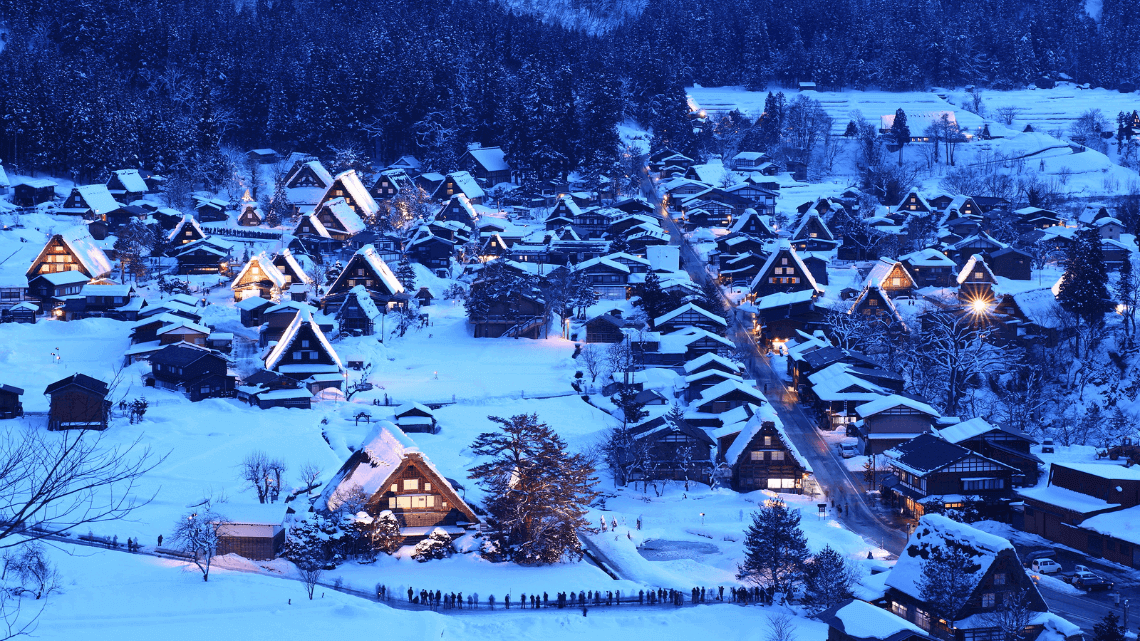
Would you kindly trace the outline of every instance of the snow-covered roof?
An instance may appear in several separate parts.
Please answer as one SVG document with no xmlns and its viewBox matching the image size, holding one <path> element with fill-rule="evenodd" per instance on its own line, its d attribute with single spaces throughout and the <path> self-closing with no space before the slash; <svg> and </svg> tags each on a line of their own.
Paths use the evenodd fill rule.
<svg viewBox="0 0 1140 641">
<path fill-rule="evenodd" d="M 1024 498 L 1032 499 L 1053 506 L 1081 514 L 1087 514 L 1093 512 L 1118 508 L 1119 504 L 1109 503 L 1103 499 L 1058 486 L 1047 485 L 1017 490 L 1018 495 Z"/>
<path fill-rule="evenodd" d="M 670 333 L 661 335 L 659 350 L 663 353 L 678 353 L 685 352 L 690 344 L 698 340 L 707 338 L 730 348 L 734 347 L 733 343 L 725 338 L 700 328 L 692 327 L 687 327 Z"/>
<path fill-rule="evenodd" d="M 798 240 L 804 239 L 802 234 L 809 223 L 815 220 L 827 236 L 821 240 L 835 241 L 834 236 L 822 219 L 817 211 L 812 209 L 803 218 L 800 224 L 794 232 L 792 238 Z"/>
<path fill-rule="evenodd" d="M 369 244 L 360 248 L 356 254 L 361 256 L 384 282 L 387 289 L 394 295 L 404 292 L 403 286 L 386 263 L 381 257 L 373 245 Z"/>
<path fill-rule="evenodd" d="M 1007 550 L 1013 551 L 1013 546 L 1008 540 L 936 514 L 927 514 L 922 517 L 911 535 L 906 548 L 886 579 L 886 585 L 917 599 L 923 600 L 920 588 L 925 557 L 929 557 L 929 550 L 938 547 L 946 547 L 953 543 L 967 552 L 978 569 L 973 574 L 974 585 L 985 576 L 998 554 Z"/>
<path fill-rule="evenodd" d="M 975 418 L 946 427 L 938 431 L 938 435 L 949 442 L 957 444 L 993 430 L 995 426 L 991 424 L 983 418 L 979 417 Z"/>
<path fill-rule="evenodd" d="M 740 380 L 728 379 L 703 391 L 700 397 L 691 404 L 694 405 L 700 405 L 719 398 L 734 391 L 738 391 L 750 396 L 758 403 L 767 403 L 763 394 L 753 386 L 746 384 Z"/>
<path fill-rule="evenodd" d="M 105 184 L 95 184 L 75 187 L 92 213 L 99 216 L 119 208 L 119 204 L 110 193 Z"/>
<path fill-rule="evenodd" d="M 283 259 L 299 280 L 302 283 L 307 285 L 312 283 L 312 279 L 305 271 L 289 249 L 285 248 L 277 255 Z"/>
<path fill-rule="evenodd" d="M 331 238 L 331 235 L 323 224 L 315 214 L 311 214 L 306 217 L 308 224 L 310 224 L 315 234 L 323 238 Z"/>
<path fill-rule="evenodd" d="M 1123 464 L 1109 463 L 1067 463 L 1056 463 L 1055 465 L 1070 469 L 1100 478 L 1110 480 L 1140 481 L 1140 466 L 1127 467 Z"/>
<path fill-rule="evenodd" d="M 928 404 L 911 398 L 895 394 L 891 395 L 885 396 L 860 406 L 855 410 L 860 418 L 865 418 L 899 406 L 907 407 L 934 417 L 940 416 L 940 413 Z"/>
<path fill-rule="evenodd" d="M 339 197 L 324 203 L 323 207 L 327 209 L 332 216 L 338 221 L 342 229 L 347 233 L 351 235 L 357 234 L 366 229 L 366 225 L 356 212 L 347 202 L 343 197 Z"/>
<path fill-rule="evenodd" d="M 780 419 L 772 406 L 765 401 L 757 405 L 750 406 L 754 413 L 748 420 L 740 434 L 735 438 L 725 454 L 725 460 L 730 465 L 735 465 L 753 437 L 762 429 L 764 422 L 772 422 L 784 444 L 800 466 L 806 471 L 811 473 L 812 469 L 809 462 L 798 451 L 789 438 Z"/>
<path fill-rule="evenodd" d="M 141 193 L 145 193 L 149 191 L 145 181 L 137 169 L 125 169 L 121 170 L 117 170 L 113 172 L 125 189 L 130 192 Z"/>
<path fill-rule="evenodd" d="M 304 166 L 309 167 L 322 183 L 322 187 L 326 188 L 332 184 L 333 180 L 332 176 L 319 160 L 313 160 L 305 163 Z"/>
<path fill-rule="evenodd" d="M 759 310 L 768 309 L 811 301 L 814 296 L 815 290 L 806 289 L 793 292 L 780 292 L 768 295 L 757 299 L 751 306 Z"/>
<path fill-rule="evenodd" d="M 1091 530 L 1117 539 L 1135 544 L 1140 544 L 1140 505 L 1130 508 L 1093 516 L 1081 522 L 1081 528 Z"/>
<path fill-rule="evenodd" d="M 9 179 L 2 165 L 0 165 L 0 187 L 9 187 L 10 183 Z"/>
<path fill-rule="evenodd" d="M 342 306 L 348 304 L 351 300 L 355 298 L 364 314 L 370 319 L 377 319 L 380 315 L 380 311 L 363 285 L 356 285 L 349 290 L 348 296 Z"/>
<path fill-rule="evenodd" d="M 955 267 L 955 262 L 938 250 L 931 248 L 927 248 L 901 256 L 900 259 L 908 262 L 913 265 L 925 267 Z"/>
<path fill-rule="evenodd" d="M 974 254 L 965 264 L 963 268 L 959 273 L 957 277 L 957 283 L 960 285 L 972 279 L 972 274 L 976 271 L 981 271 L 988 275 L 990 282 L 996 282 L 996 278 L 980 254 Z"/>
<path fill-rule="evenodd" d="M 379 206 L 363 184 L 355 170 L 350 169 L 337 175 L 334 179 L 334 183 L 339 182 L 357 207 L 367 216 L 374 216 L 379 210 Z"/>
<path fill-rule="evenodd" d="M 729 368 L 733 371 L 742 372 L 742 366 L 736 362 L 711 352 L 702 355 L 685 363 L 684 368 L 686 373 L 690 373 L 710 363 L 718 363 Z"/>
<path fill-rule="evenodd" d="M 659 325 L 663 323 L 667 323 L 674 318 L 688 312 L 695 312 L 705 317 L 716 324 L 722 325 L 727 327 L 727 321 L 722 317 L 714 314 L 690 302 L 662 315 L 654 320 L 654 326 Z"/>
<path fill-rule="evenodd" d="M 344 368 L 339 357 L 313 318 L 311 312 L 305 311 L 297 314 L 282 335 L 265 360 L 265 369 L 273 371 L 279 365 L 298 335 L 300 328 L 306 324 L 310 326 L 317 339 L 333 361 L 338 370 Z"/>
<path fill-rule="evenodd" d="M 201 237 L 205 238 L 206 235 L 198 223 L 196 219 L 189 215 L 183 215 L 179 222 L 176 225 L 167 235 L 167 242 L 173 242 L 180 235 L 186 225 L 189 225 L 197 231 Z"/>
<path fill-rule="evenodd" d="M 196 323 L 190 320 L 179 317 L 179 321 L 173 323 L 158 330 L 157 335 L 162 335 L 176 332 L 179 330 L 187 330 L 208 335 L 212 332 L 209 327 Z"/>
<path fill-rule="evenodd" d="M 836 610 L 835 617 L 841 622 L 843 627 L 842 632 L 849 637 L 864 639 L 886 639 L 900 632 L 911 632 L 924 637 L 928 635 L 922 629 L 906 620 L 886 610 L 860 600 L 853 600 L 846 605 Z"/>
<path fill-rule="evenodd" d="M 769 270 L 778 258 L 785 252 L 791 256 L 796 265 L 803 275 L 811 289 L 820 292 L 825 291 L 816 282 L 812 274 L 800 258 L 788 239 L 781 239 L 760 270 L 751 283 L 751 288 L 754 290 L 761 280 L 768 274 Z"/>
<path fill-rule="evenodd" d="M 287 279 L 273 263 L 268 257 L 265 252 L 261 252 L 248 260 L 231 283 L 231 288 L 236 288 L 248 272 L 256 265 L 260 270 L 264 278 L 272 282 L 274 286 L 280 288 L 286 284 Z"/>
<path fill-rule="evenodd" d="M 71 271 L 46 273 L 37 276 L 46 280 L 51 284 L 55 286 L 70 284 L 76 284 L 89 281 L 89 277 L 85 275 L 81 272 L 76 270 L 69 270 Z"/>
<path fill-rule="evenodd" d="M 467 153 L 471 155 L 484 169 L 490 172 L 495 172 L 510 171 L 510 168 L 505 159 L 505 153 L 500 147 L 482 147 L 476 148 L 468 149 Z"/>
<path fill-rule="evenodd" d="M 593 258 L 582 262 L 573 267 L 573 271 L 581 271 L 599 265 L 603 265 L 620 272 L 628 274 L 631 270 L 628 266 L 612 259 L 607 256 Z"/>
<path fill-rule="evenodd" d="M 91 278 L 98 278 L 111 274 L 112 266 L 106 254 L 95 244 L 95 240 L 91 236 L 89 230 L 85 225 L 70 228 L 58 234 L 61 240 L 76 257 L 85 270 L 90 274 Z M 43 249 L 35 261 L 38 262 L 43 254 Z"/>
<path fill-rule="evenodd" d="M 460 171 L 447 174 L 452 179 L 456 186 L 470 198 L 480 198 L 484 197 L 485 193 L 476 180 L 468 171 Z"/>
<path fill-rule="evenodd" d="M 1030 321 L 1042 327 L 1057 327 L 1060 323 L 1058 311 L 1060 307 L 1055 294 L 1051 288 L 1047 287 L 1013 294 L 1013 299 L 1017 306 Z"/>
<path fill-rule="evenodd" d="M 411 411 L 416 410 L 430 415 L 434 415 L 434 412 L 428 407 L 418 402 L 412 402 L 403 404 L 395 408 L 394 415 L 398 417 Z"/>
</svg>

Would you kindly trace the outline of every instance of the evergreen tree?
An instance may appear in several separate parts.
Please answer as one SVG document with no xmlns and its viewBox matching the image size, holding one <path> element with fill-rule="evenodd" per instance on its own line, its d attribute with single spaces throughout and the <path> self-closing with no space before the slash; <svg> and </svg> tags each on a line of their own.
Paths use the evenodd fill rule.
<svg viewBox="0 0 1140 641">
<path fill-rule="evenodd" d="M 1132 340 L 1132 335 L 1135 329 L 1135 313 L 1137 292 L 1134 280 L 1134 273 L 1131 256 L 1125 258 L 1119 271 L 1115 291 L 1116 299 L 1119 304 L 1124 306 L 1122 323 L 1129 345 Z"/>
<path fill-rule="evenodd" d="M 831 607 L 851 598 L 855 574 L 850 562 L 841 554 L 828 545 L 811 559 L 806 565 L 804 576 L 805 601 L 815 609 L 821 610 Z"/>
<path fill-rule="evenodd" d="M 789 509 L 785 503 L 777 499 L 766 501 L 760 509 L 752 514 L 752 522 L 746 533 L 745 546 L 746 554 L 744 562 L 738 567 L 737 579 L 762 587 L 768 591 L 790 594 L 801 581 L 809 554 L 805 535 L 800 527 L 800 514 L 798 510 Z"/>
<path fill-rule="evenodd" d="M 419 562 L 447 558 L 452 551 L 451 538 L 442 528 L 437 527 L 432 530 L 429 537 L 416 544 L 412 557 Z"/>
<path fill-rule="evenodd" d="M 1104 315 L 1113 308 L 1107 286 L 1108 276 L 1098 232 L 1091 228 L 1083 228 L 1077 232 L 1075 242 L 1070 244 L 1065 261 L 1065 270 L 1060 283 L 1057 298 L 1062 308 L 1077 315 L 1089 326 L 1099 326 L 1103 321 Z"/>
<path fill-rule="evenodd" d="M 771 153 L 775 152 L 783 135 L 783 123 L 786 106 L 786 100 L 782 91 L 775 94 L 769 92 L 765 101 L 764 112 L 754 125 L 759 129 L 759 143 L 766 152 Z"/>
<path fill-rule="evenodd" d="M 1123 627 L 1119 625 L 1119 619 L 1114 611 L 1109 611 L 1100 622 L 1093 625 L 1093 641 L 1125 641 L 1125 631 Z"/>
<path fill-rule="evenodd" d="M 415 270 L 411 263 L 407 253 L 402 253 L 395 275 L 397 279 L 403 286 L 405 291 L 411 293 L 415 293 L 417 284 Z"/>
<path fill-rule="evenodd" d="M 646 277 L 643 283 L 634 288 L 634 294 L 637 298 L 633 301 L 633 305 L 644 310 L 652 329 L 654 319 L 675 308 L 676 300 L 662 289 L 659 276 L 654 272 L 650 272 Z"/>
<path fill-rule="evenodd" d="M 926 549 L 927 556 L 921 565 L 921 575 L 916 583 L 922 598 L 930 607 L 932 616 L 942 617 L 953 623 L 959 611 L 966 603 L 975 588 L 975 573 L 982 569 L 975 560 L 977 553 L 956 541 L 947 541 L 947 545 L 935 545 Z"/>
<path fill-rule="evenodd" d="M 904 110 L 900 108 L 896 110 L 895 117 L 890 130 L 890 134 L 895 144 L 899 146 L 899 166 L 902 166 L 903 160 L 903 150 L 906 144 L 910 143 L 911 132 L 907 122 L 907 116 Z"/>
<path fill-rule="evenodd" d="M 487 418 L 498 426 L 495 431 L 481 433 L 471 446 L 472 453 L 490 459 L 472 469 L 469 477 L 476 480 L 485 492 L 485 504 L 492 529 L 493 557 L 501 557 L 523 564 L 548 564 L 581 557 L 581 545 L 576 532 L 587 526 L 586 515 L 589 506 L 597 495 L 595 470 L 591 461 L 583 455 L 569 452 L 563 440 L 535 415 L 520 414 L 507 419 L 495 416 Z"/>
</svg>

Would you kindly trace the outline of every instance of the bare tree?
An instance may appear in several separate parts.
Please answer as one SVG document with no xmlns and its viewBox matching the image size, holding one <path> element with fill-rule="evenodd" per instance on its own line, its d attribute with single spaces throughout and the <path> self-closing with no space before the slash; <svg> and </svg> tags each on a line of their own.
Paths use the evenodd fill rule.
<svg viewBox="0 0 1140 641">
<path fill-rule="evenodd" d="M 764 641 L 795 641 L 795 626 L 793 617 L 786 613 L 781 613 L 777 614 L 770 614 L 767 623 L 767 630 L 764 637 Z"/>
<path fill-rule="evenodd" d="M 941 395 L 943 399 L 943 412 L 948 415 L 957 415 L 958 406 L 966 387 L 976 378 L 1001 372 L 1009 362 L 1016 362 L 1019 354 L 1011 348 L 1003 348 L 988 342 L 989 332 L 978 315 L 941 312 L 928 315 L 918 342 L 918 349 L 911 355 L 910 370 L 912 386 L 931 396 Z"/>
<path fill-rule="evenodd" d="M 356 381 L 349 385 L 346 391 L 345 397 L 346 401 L 350 401 L 358 392 L 372 389 L 372 384 L 367 381 L 374 368 L 374 363 L 369 363 L 361 369 Z"/>
<path fill-rule="evenodd" d="M 1001 123 L 1008 126 L 1013 124 L 1022 111 L 1021 107 L 1014 105 L 1009 105 L 996 108 L 994 112 Z"/>
<path fill-rule="evenodd" d="M 983 614 L 982 618 L 986 624 L 999 630 L 1002 634 L 1002 641 L 1018 641 L 1024 637 L 1029 626 L 1037 615 L 1035 611 L 1031 609 L 1031 599 L 1028 589 L 1003 593 L 1001 603 L 991 612 Z"/>
<path fill-rule="evenodd" d="M 222 531 L 229 522 L 226 518 L 215 512 L 212 507 L 212 499 L 206 499 L 181 518 L 175 526 L 173 540 L 177 548 L 191 556 L 193 563 L 202 573 L 204 582 L 208 580 L 213 558 L 217 553 Z"/>
<path fill-rule="evenodd" d="M 279 459 L 271 459 L 262 451 L 258 450 L 250 453 L 240 464 L 242 478 L 246 481 L 255 489 L 260 503 L 268 503 L 275 502 L 279 497 L 286 468 L 284 462 Z"/>
<path fill-rule="evenodd" d="M 137 481 L 166 459 L 154 454 L 137 440 L 123 446 L 109 446 L 104 441 L 104 433 L 85 430 L 50 432 L 30 430 L 8 430 L 0 439 L 0 549 L 13 547 L 49 536 L 60 535 L 81 526 L 122 520 L 136 509 L 149 503 L 154 496 L 140 497 L 135 495 Z"/>
<path fill-rule="evenodd" d="M 318 486 L 319 480 L 322 473 L 321 467 L 316 462 L 306 462 L 301 468 L 299 472 L 300 478 L 304 488 L 308 491 Z"/>
<path fill-rule="evenodd" d="M 578 359 L 591 377 L 591 383 L 595 382 L 598 375 L 602 373 L 603 367 L 603 354 L 601 348 L 594 344 L 586 344 L 579 353 Z"/>
<path fill-rule="evenodd" d="M 59 589 L 59 572 L 46 556 L 43 544 L 37 541 L 22 547 L 17 554 L 4 557 L 4 577 L 7 578 L 10 572 L 21 584 L 15 589 L 19 595 L 30 595 L 38 600 Z"/>
<path fill-rule="evenodd" d="M 311 561 L 308 561 L 298 565 L 298 570 L 304 584 L 309 599 L 313 600 L 316 586 L 318 585 L 323 572 L 319 564 Z"/>
</svg>

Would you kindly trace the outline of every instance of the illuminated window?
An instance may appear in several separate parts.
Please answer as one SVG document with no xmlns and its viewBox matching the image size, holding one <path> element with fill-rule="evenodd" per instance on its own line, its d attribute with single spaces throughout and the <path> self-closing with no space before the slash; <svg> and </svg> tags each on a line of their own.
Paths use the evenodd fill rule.
<svg viewBox="0 0 1140 641">
<path fill-rule="evenodd" d="M 405 479 L 403 482 L 403 488 L 405 491 L 410 490 L 419 490 L 419 479 Z"/>
</svg>

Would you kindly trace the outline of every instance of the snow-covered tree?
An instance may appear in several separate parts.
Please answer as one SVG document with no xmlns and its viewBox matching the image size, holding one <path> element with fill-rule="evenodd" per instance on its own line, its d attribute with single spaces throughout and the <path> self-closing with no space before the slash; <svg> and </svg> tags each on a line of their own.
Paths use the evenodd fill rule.
<svg viewBox="0 0 1140 641">
<path fill-rule="evenodd" d="M 519 414 L 508 419 L 495 416 L 487 417 L 498 427 L 495 431 L 481 433 L 470 448 L 473 453 L 490 459 L 471 470 L 470 477 L 477 480 L 487 497 L 485 504 L 493 531 L 491 537 L 503 556 L 522 564 L 554 563 L 569 558 L 580 558 L 581 552 L 577 531 L 587 525 L 585 517 L 588 507 L 597 495 L 595 469 L 588 457 L 570 452 L 562 439 L 535 415 Z"/>
<path fill-rule="evenodd" d="M 804 573 L 804 581 L 805 601 L 816 609 L 822 610 L 840 603 L 851 598 L 853 584 L 855 580 L 855 573 L 850 561 L 828 544 L 807 562 Z"/>
<path fill-rule="evenodd" d="M 442 528 L 436 527 L 431 532 L 429 536 L 416 544 L 412 557 L 419 562 L 447 558 L 452 552 L 451 536 L 445 532 Z"/>
<path fill-rule="evenodd" d="M 926 549 L 927 556 L 921 565 L 922 571 L 917 583 L 920 594 L 931 610 L 931 615 L 947 619 L 952 623 L 959 610 L 963 607 L 975 588 L 975 575 L 981 568 L 976 559 L 977 554 L 959 542 L 951 540 L 944 545 L 931 546 Z"/>
<path fill-rule="evenodd" d="M 217 552 L 221 532 L 229 521 L 223 516 L 214 511 L 210 500 L 206 500 L 186 514 L 175 524 L 172 542 L 177 548 L 191 556 L 193 564 L 201 571 L 204 581 L 208 581 L 213 559 Z"/>
<path fill-rule="evenodd" d="M 1113 305 L 1108 289 L 1108 276 L 1098 232 L 1091 228 L 1085 228 L 1078 231 L 1074 242 L 1070 245 L 1065 262 L 1065 271 L 1060 282 L 1057 299 L 1062 308 L 1078 316 L 1088 327 L 1096 327 L 1101 324 L 1106 313 L 1112 309 Z M 1086 354 L 1091 345 L 1086 343 Z"/>
<path fill-rule="evenodd" d="M 806 538 L 800 526 L 800 514 L 798 510 L 789 509 L 783 501 L 777 499 L 765 501 L 758 511 L 752 513 L 752 522 L 745 535 L 745 561 L 738 566 L 737 578 L 770 591 L 788 594 L 800 584 L 809 555 Z"/>
</svg>

